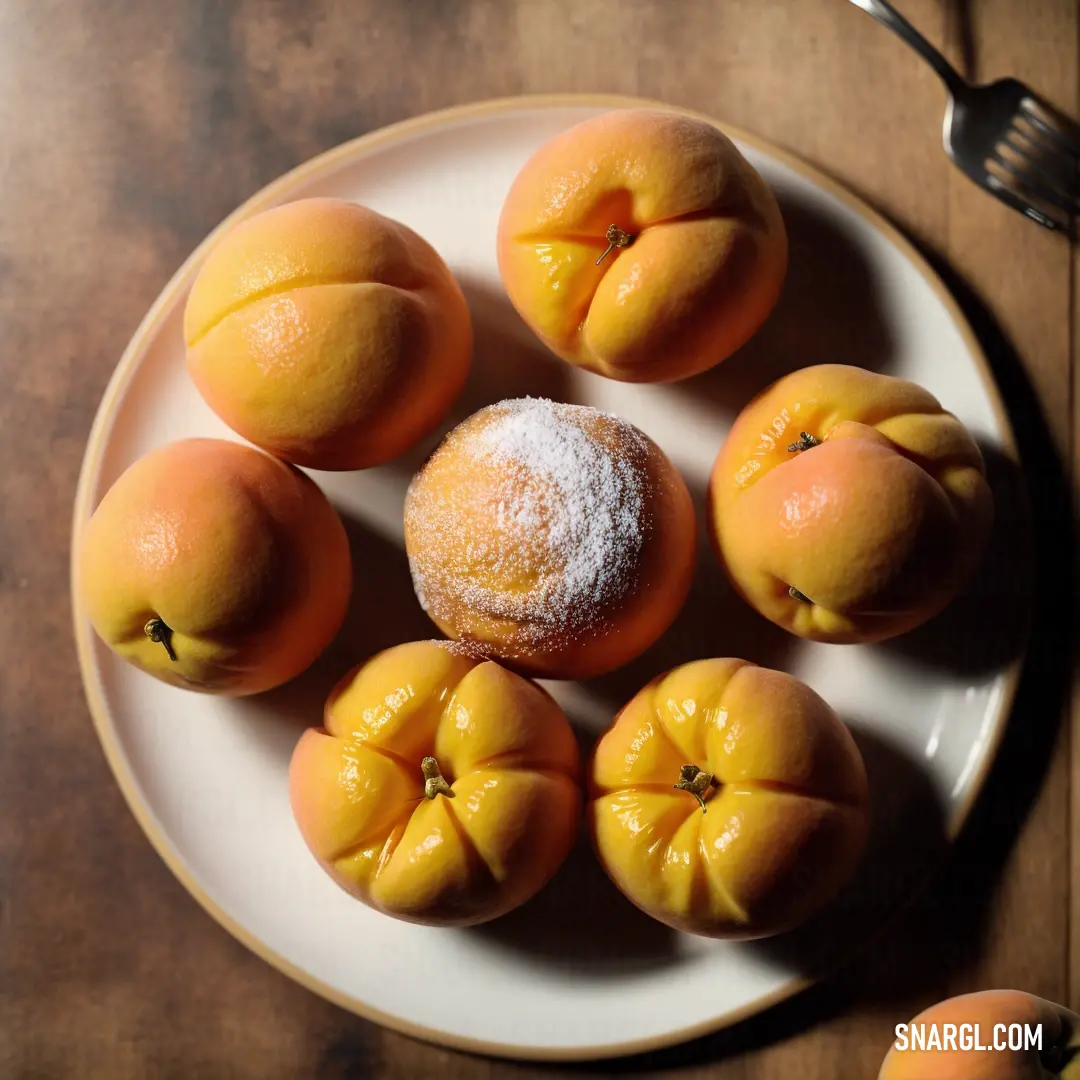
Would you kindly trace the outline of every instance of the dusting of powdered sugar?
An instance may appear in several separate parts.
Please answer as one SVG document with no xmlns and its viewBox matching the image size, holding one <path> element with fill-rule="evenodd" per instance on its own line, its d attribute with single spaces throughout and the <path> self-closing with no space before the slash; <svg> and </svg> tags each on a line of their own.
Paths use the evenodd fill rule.
<svg viewBox="0 0 1080 1080">
<path fill-rule="evenodd" d="M 506 656 L 550 649 L 603 629 L 604 619 L 636 587 L 642 549 L 651 526 L 650 458 L 653 446 L 640 431 L 616 417 L 587 407 L 525 397 L 489 406 L 454 430 L 411 485 L 406 509 L 410 567 L 420 604 L 439 621 L 454 621 L 464 612 L 509 624 Z M 442 455 L 451 455 L 454 471 L 435 479 L 445 464 Z"/>
<path fill-rule="evenodd" d="M 452 655 L 463 658 L 475 660 L 481 660 L 485 659 L 483 652 L 470 643 L 452 640 L 433 639 L 432 643 Z"/>
</svg>

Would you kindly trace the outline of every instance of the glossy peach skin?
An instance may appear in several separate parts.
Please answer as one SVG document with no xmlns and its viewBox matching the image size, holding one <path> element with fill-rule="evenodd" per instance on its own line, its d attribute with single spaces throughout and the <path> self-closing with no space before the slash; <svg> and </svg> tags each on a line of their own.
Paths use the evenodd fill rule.
<svg viewBox="0 0 1080 1080">
<path fill-rule="evenodd" d="M 798 636 L 834 643 L 876 642 L 910 630 L 940 612 L 967 582 L 984 549 L 994 510 L 980 450 L 969 431 L 928 392 L 907 381 L 842 365 L 822 365 L 796 371 L 770 386 L 742 409 L 718 455 L 710 479 L 708 519 L 715 551 L 737 590 L 759 613 Z M 808 449 L 794 449 L 804 432 L 821 441 Z"/>
<path fill-rule="evenodd" d="M 579 755 L 567 718 L 547 693 L 533 683 L 448 642 L 414 642 L 385 651 L 349 673 L 332 693 L 325 708 L 324 729 L 305 732 L 294 752 L 289 774 L 291 804 L 300 830 L 312 853 L 336 882 L 366 904 L 398 919 L 441 926 L 473 925 L 493 919 L 524 903 L 547 882 L 568 855 L 580 821 Z M 422 761 L 432 755 L 453 793 L 426 797 Z"/>
<path fill-rule="evenodd" d="M 769 187 L 722 132 L 703 120 L 657 110 L 624 108 L 584 121 L 545 144 L 520 170 L 505 200 L 498 226 L 498 262 L 505 290 L 521 317 L 552 351 L 570 363 L 623 382 L 668 382 L 693 376 L 724 360 L 751 337 L 775 306 L 787 271 L 787 238 L 780 210 Z M 634 239 L 629 246 L 612 249 L 598 263 L 612 224 Z"/>
<path fill-rule="evenodd" d="M 472 345 L 472 329 L 466 300 L 446 264 L 428 243 L 405 226 L 364 207 L 343 200 L 322 198 L 292 202 L 249 218 L 228 232 L 210 253 L 193 286 L 185 309 L 184 328 L 189 373 L 206 402 L 230 427 L 251 442 L 293 463 L 322 470 L 358 469 L 380 464 L 400 455 L 437 426 L 465 383 Z"/>
<path fill-rule="evenodd" d="M 769 936 L 798 925 L 825 905 L 851 876 L 865 846 L 869 818 L 867 782 L 862 759 L 848 731 L 818 694 L 793 677 L 734 658 L 690 662 L 652 681 L 624 707 L 598 743 L 591 762 L 589 820 L 598 857 L 616 886 L 645 913 L 677 929 L 711 937 L 746 939 Z M 701 807 L 693 793 L 676 788 L 683 766 L 695 766 L 713 777 Z"/>
<path fill-rule="evenodd" d="M 331 641 L 344 619 L 353 580 L 347 535 L 337 514 L 317 485 L 299 470 L 251 447 L 219 439 L 187 439 L 158 448 L 135 462 L 113 483 L 84 528 L 78 553 L 76 588 L 97 634 L 122 658 L 163 681 L 185 688 L 231 696 L 254 694 L 284 683 L 308 667 Z M 144 628 L 158 618 L 171 630 L 168 641 L 177 659 L 171 660 L 164 642 L 150 640 Z"/>
<path fill-rule="evenodd" d="M 912 1047 L 910 1027 L 908 1049 L 891 1048 L 882 1065 L 877 1080 L 1050 1080 L 1055 1077 L 1071 1080 L 1080 1079 L 1080 1017 L 1065 1008 L 1029 994 L 1013 990 L 992 990 L 955 997 L 934 1005 L 911 1021 L 911 1025 L 924 1025 L 926 1039 L 931 1037 L 931 1025 L 936 1025 L 938 1038 L 944 1042 L 949 1030 L 944 1025 L 954 1025 L 955 1046 L 930 1049 Z M 1008 1030 L 995 1032 L 997 1024 L 1042 1025 L 1042 1051 L 1033 1047 L 1019 1050 L 973 1049 L 974 1025 L 978 1025 L 978 1043 L 993 1048 L 996 1038 L 1008 1040 Z M 959 1030 L 962 1025 L 973 1025 L 965 1031 Z"/>
</svg>

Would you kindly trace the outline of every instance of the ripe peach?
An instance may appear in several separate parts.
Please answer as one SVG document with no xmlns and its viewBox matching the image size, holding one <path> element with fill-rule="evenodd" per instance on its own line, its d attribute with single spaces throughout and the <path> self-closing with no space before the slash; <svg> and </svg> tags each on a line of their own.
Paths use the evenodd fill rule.
<svg viewBox="0 0 1080 1080">
<path fill-rule="evenodd" d="M 328 874 L 352 895 L 383 913 L 408 921 L 447 926 L 471 925 L 493 919 L 524 903 L 547 882 L 568 855 L 579 824 L 581 802 L 578 749 L 567 719 L 551 697 L 537 685 L 448 641 L 409 642 L 385 651 L 347 674 L 326 702 L 324 729 L 306 731 L 294 751 L 289 774 L 291 805 L 304 840 Z"/>
<path fill-rule="evenodd" d="M 777 301 L 787 270 L 787 237 L 779 207 L 767 184 L 719 129 L 702 119 L 651 109 L 622 109 L 584 121 L 548 142 L 522 167 L 505 200 L 498 227 L 498 261 L 505 289 L 522 318 L 553 352 L 572 364 L 623 382 L 668 382 L 687 378 L 723 361 L 755 333 Z"/>
<path fill-rule="evenodd" d="M 598 857 L 616 886 L 641 910 L 676 929 L 713 937 L 750 939 L 768 936 L 802 923 L 835 896 L 854 871 L 869 833 L 867 780 L 861 756 L 848 730 L 817 694 L 794 677 L 734 658 L 690 662 L 650 682 L 625 706 L 596 746 L 591 766 L 589 818 Z"/>
<path fill-rule="evenodd" d="M 464 296 L 444 262 L 428 243 L 405 226 L 364 207 L 339 199 L 319 198 L 296 201 L 265 211 L 240 223 L 211 251 L 190 292 L 184 318 L 188 370 L 204 399 L 229 426 L 251 442 L 294 464 L 325 470 L 356 469 L 376 465 L 398 456 L 435 428 L 465 383 L 472 344 L 471 321 Z"/>
<path fill-rule="evenodd" d="M 218 439 L 187 439 L 156 449 L 135 462 L 112 484 L 84 528 L 78 553 L 76 587 L 96 632 L 119 656 L 157 678 L 183 688 L 232 696 L 253 694 L 284 683 L 308 667 L 331 641 L 344 619 L 352 583 L 349 543 L 341 520 L 318 486 L 299 470 L 251 447 Z"/>
<path fill-rule="evenodd" d="M 836 643 L 877 641 L 908 631 L 941 611 L 964 585 L 983 552 L 992 517 L 992 498 L 979 448 L 970 433 L 929 392 L 907 381 L 841 365 L 821 365 L 794 372 L 762 392 L 740 413 L 714 464 L 709 489 L 709 520 L 715 551 L 737 590 L 761 614 L 798 636 Z"/>
<path fill-rule="evenodd" d="M 1080 1079 L 1080 1016 L 1046 1000 L 1016 990 L 995 990 L 962 995 L 939 1003 L 921 1013 L 897 1035 L 897 1040 L 882 1064 L 877 1080 L 1051 1080 L 1052 1076 L 1070 1080 Z M 1012 1025 L 1029 1025 L 1033 1037 L 1035 1025 L 1041 1025 L 1041 1047 L 1026 1045 L 1025 1033 Z"/>
</svg>

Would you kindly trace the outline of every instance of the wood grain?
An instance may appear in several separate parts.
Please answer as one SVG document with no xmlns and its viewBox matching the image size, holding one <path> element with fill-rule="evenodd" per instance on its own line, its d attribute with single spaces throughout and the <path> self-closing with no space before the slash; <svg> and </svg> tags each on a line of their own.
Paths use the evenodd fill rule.
<svg viewBox="0 0 1080 1080">
<path fill-rule="evenodd" d="M 76 669 L 67 602 L 68 527 L 76 477 L 89 425 L 111 370 L 145 309 L 195 243 L 242 200 L 292 165 L 351 136 L 433 108 L 517 92 L 616 91 L 661 98 L 723 117 L 792 149 L 855 189 L 907 231 L 945 273 L 983 339 L 1010 402 L 1028 461 L 1043 620 L 1006 750 L 968 832 L 917 905 L 842 976 L 732 1031 L 632 1063 L 563 1069 L 565 1076 L 621 1073 L 731 1080 L 873 1076 L 897 1023 L 945 994 L 989 986 L 1016 986 L 1080 1007 L 1080 860 L 1071 839 L 1080 814 L 1080 695 L 1074 694 L 1072 731 L 1063 723 L 1071 642 L 1045 629 L 1074 566 L 1066 462 L 1076 483 L 1075 312 L 1080 299 L 1074 250 L 977 191 L 947 163 L 939 142 L 944 91 L 919 59 L 843 0 L 732 0 L 673 4 L 654 0 L 311 0 L 200 0 L 164 5 L 145 0 L 0 0 L 0 479 L 0 1077 L 129 1080 L 190 1077 L 540 1078 L 547 1069 L 467 1058 L 381 1030 L 331 1007 L 264 965 L 207 918 L 157 860 L 123 804 L 93 736 Z M 904 0 L 904 13 L 981 79 L 1015 73 L 1072 113 L 1078 103 L 1077 10 L 1072 0 Z"/>
<path fill-rule="evenodd" d="M 1071 919 L 1070 860 L 1076 857 L 1069 824 L 1070 742 L 1066 711 L 1070 648 L 1064 635 L 1049 633 L 1053 592 L 1071 562 L 1068 487 L 1058 463 L 1068 461 L 1072 427 L 1071 364 L 1073 311 L 1071 268 L 1073 252 L 1045 231 L 1024 229 L 1024 220 L 983 196 L 955 172 L 950 179 L 947 259 L 971 291 L 969 302 L 979 305 L 990 338 L 999 378 L 1012 403 L 1028 467 L 1028 483 L 1036 524 L 1040 589 L 1030 666 L 1044 668 L 1048 678 L 1040 686 L 1029 677 L 1022 690 L 1007 750 L 989 796 L 999 794 L 1000 811 L 987 801 L 974 829 L 995 830 L 994 820 L 1009 806 L 1011 847 L 1001 860 L 981 931 L 984 942 L 958 983 L 954 975 L 947 987 L 1012 984 L 1061 1002 L 1071 1001 L 1069 950 L 1060 948 L 1079 929 Z M 1017 7 L 1006 0 L 991 0 L 972 6 L 976 46 L 974 78 L 988 80 L 1011 74 L 1032 84 L 1048 99 L 1074 114 L 1077 107 L 1077 9 L 1070 3 L 1036 5 L 1024 13 L 1023 33 L 1004 31 Z M 1038 910 L 1038 934 L 1018 930 L 1030 917 Z M 1044 425 L 1035 421 L 1036 400 L 1041 403 Z"/>
</svg>

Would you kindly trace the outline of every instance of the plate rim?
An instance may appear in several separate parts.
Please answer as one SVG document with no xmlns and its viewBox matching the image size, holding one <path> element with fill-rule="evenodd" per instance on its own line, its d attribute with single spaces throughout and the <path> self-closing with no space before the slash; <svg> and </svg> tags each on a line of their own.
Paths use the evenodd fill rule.
<svg viewBox="0 0 1080 1080">
<path fill-rule="evenodd" d="M 797 975 L 772 992 L 707 1020 L 656 1036 L 591 1046 L 533 1046 L 491 1042 L 421 1025 L 384 1012 L 337 989 L 285 959 L 223 910 L 188 871 L 142 794 L 127 757 L 121 749 L 95 663 L 94 636 L 78 592 L 77 554 L 82 530 L 92 511 L 91 499 L 101 472 L 106 432 L 137 369 L 148 338 L 218 239 L 238 222 L 258 212 L 296 186 L 358 154 L 454 123 L 510 112 L 573 108 L 651 108 L 697 118 L 716 126 L 733 139 L 770 157 L 850 208 L 893 245 L 920 274 L 945 309 L 973 359 L 1001 432 L 1003 451 L 1017 464 L 1021 463 L 1015 432 L 984 350 L 954 295 L 913 242 L 861 197 L 813 165 L 766 138 L 691 108 L 634 95 L 570 93 L 512 95 L 451 106 L 398 121 L 350 139 L 297 165 L 247 198 L 203 239 L 170 278 L 137 327 L 107 383 L 92 424 L 80 466 L 70 536 L 69 583 L 80 677 L 94 727 L 111 772 L 130 810 L 154 850 L 185 889 L 218 924 L 258 957 L 312 993 L 365 1020 L 420 1040 L 467 1053 L 523 1061 L 582 1062 L 617 1058 L 668 1048 L 722 1030 L 761 1013 L 817 983 L 822 976 Z M 1004 679 L 992 733 L 965 797 L 945 823 L 946 848 L 952 846 L 970 816 L 997 757 L 1013 709 L 1027 647 L 999 673 Z"/>
</svg>

